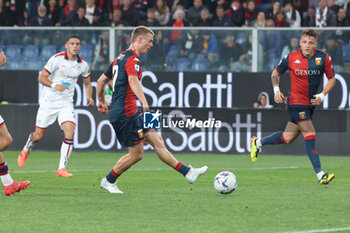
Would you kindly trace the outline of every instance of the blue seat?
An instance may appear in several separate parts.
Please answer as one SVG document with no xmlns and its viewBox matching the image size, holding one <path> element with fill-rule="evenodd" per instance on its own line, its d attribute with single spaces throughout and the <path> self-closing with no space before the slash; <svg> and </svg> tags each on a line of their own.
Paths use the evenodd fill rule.
<svg viewBox="0 0 350 233">
<path fill-rule="evenodd" d="M 55 54 L 56 54 L 56 46 L 54 45 L 46 45 L 42 48 L 40 56 L 43 61 L 45 61 L 49 59 L 49 58 Z"/>
<path fill-rule="evenodd" d="M 203 58 L 198 58 L 194 60 L 191 67 L 193 71 L 206 71 L 208 69 L 209 63 L 207 59 Z"/>
<path fill-rule="evenodd" d="M 24 48 L 23 53 L 23 58 L 26 60 L 33 60 L 33 59 L 38 57 L 39 55 L 39 50 L 38 46 L 34 45 L 28 45 Z"/>
<path fill-rule="evenodd" d="M 85 46 L 83 45 L 79 51 L 79 55 L 80 55 L 82 59 L 89 63 L 91 62 L 92 58 L 93 49 L 91 45 L 85 45 Z"/>
<path fill-rule="evenodd" d="M 348 45 L 343 45 L 342 48 L 343 52 L 343 56 L 344 62 L 350 62 L 350 44 L 346 44 Z"/>
<path fill-rule="evenodd" d="M 168 50 L 166 57 L 166 63 L 170 65 L 174 65 L 173 64 L 175 60 L 178 56 L 179 51 L 179 47 L 176 45 L 171 45 L 169 49 Z"/>
<path fill-rule="evenodd" d="M 191 61 L 187 58 L 179 58 L 177 59 L 176 59 L 172 68 L 173 71 L 186 71 L 190 70 L 191 65 Z"/>
<path fill-rule="evenodd" d="M 28 70 L 35 70 L 39 71 L 42 70 L 44 65 L 43 64 L 40 59 L 30 59 L 32 60 L 27 60 L 25 63 L 25 68 Z"/>
<path fill-rule="evenodd" d="M 13 57 L 8 59 L 8 69 L 13 70 L 25 70 L 26 68 L 24 62 L 24 60 L 22 56 L 16 56 L 18 57 Z"/>
<path fill-rule="evenodd" d="M 21 50 L 22 46 L 18 45 L 8 45 L 5 50 L 6 57 L 10 59 L 10 58 L 21 57 Z"/>
<path fill-rule="evenodd" d="M 271 3 L 261 3 L 263 4 L 258 4 L 257 7 L 258 7 L 260 11 L 262 11 L 266 12 L 267 10 L 271 5 Z"/>
</svg>

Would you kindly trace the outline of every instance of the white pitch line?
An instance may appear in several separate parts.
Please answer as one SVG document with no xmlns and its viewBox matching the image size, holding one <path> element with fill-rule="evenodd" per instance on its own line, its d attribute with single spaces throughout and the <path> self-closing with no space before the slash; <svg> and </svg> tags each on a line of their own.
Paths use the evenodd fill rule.
<svg viewBox="0 0 350 233">
<path fill-rule="evenodd" d="M 269 167 L 249 168 L 219 168 L 222 170 L 270 170 L 289 169 L 297 169 L 300 167 L 294 166 L 291 166 L 287 167 Z M 14 170 L 16 171 L 11 171 L 11 173 L 46 173 L 57 172 L 57 170 L 38 170 L 30 171 Z M 169 168 L 132 168 L 131 171 L 165 171 L 169 170 Z M 96 170 L 90 169 L 92 170 L 86 169 L 88 170 L 80 169 L 69 169 L 70 172 L 104 172 L 108 170 L 107 168 L 103 170 Z M 213 170 L 211 169 L 210 169 L 208 170 Z"/>
<path fill-rule="evenodd" d="M 284 233 L 312 233 L 327 232 L 336 232 L 350 230 L 350 227 L 346 227 L 344 228 L 337 228 L 323 229 L 319 229 L 304 231 L 287 232 Z"/>
</svg>

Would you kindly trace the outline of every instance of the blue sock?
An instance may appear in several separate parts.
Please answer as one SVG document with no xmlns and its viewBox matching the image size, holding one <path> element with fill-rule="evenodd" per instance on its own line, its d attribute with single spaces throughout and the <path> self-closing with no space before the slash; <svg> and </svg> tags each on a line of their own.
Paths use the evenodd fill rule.
<svg viewBox="0 0 350 233">
<path fill-rule="evenodd" d="M 185 176 L 186 176 L 186 175 L 190 169 L 190 168 L 184 165 L 180 162 L 178 162 L 178 164 L 173 168 L 176 170 Z"/>
<path fill-rule="evenodd" d="M 116 180 L 120 175 L 114 172 L 113 168 L 110 173 L 106 176 L 106 180 L 107 178 L 108 182 L 113 183 L 115 183 Z"/>
<path fill-rule="evenodd" d="M 283 131 L 278 131 L 280 132 L 276 132 L 268 136 L 261 138 L 261 145 L 270 144 L 285 144 L 285 141 L 283 137 Z"/>
<path fill-rule="evenodd" d="M 316 137 L 315 135 L 311 135 L 304 138 L 305 142 L 305 149 L 309 158 L 316 173 L 322 171 L 321 166 L 319 155 L 315 147 L 315 141 Z"/>
</svg>

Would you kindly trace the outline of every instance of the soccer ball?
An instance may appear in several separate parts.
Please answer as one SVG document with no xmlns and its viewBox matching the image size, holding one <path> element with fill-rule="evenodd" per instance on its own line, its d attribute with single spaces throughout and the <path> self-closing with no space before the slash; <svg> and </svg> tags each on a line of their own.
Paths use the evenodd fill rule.
<svg viewBox="0 0 350 233">
<path fill-rule="evenodd" d="M 232 173 L 228 171 L 223 171 L 216 175 L 215 179 L 214 180 L 214 187 L 216 190 L 217 191 L 222 194 L 228 194 L 232 192 L 236 189 L 237 185 L 237 181 L 236 176 Z"/>
</svg>

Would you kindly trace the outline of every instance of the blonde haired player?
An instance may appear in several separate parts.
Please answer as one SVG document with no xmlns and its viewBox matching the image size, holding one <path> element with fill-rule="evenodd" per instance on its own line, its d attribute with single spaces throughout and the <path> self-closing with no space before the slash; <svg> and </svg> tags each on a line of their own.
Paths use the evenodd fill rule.
<svg viewBox="0 0 350 233">
<path fill-rule="evenodd" d="M 73 140 L 76 124 L 73 105 L 73 99 L 76 82 L 81 75 L 83 77 L 87 98 L 88 106 L 94 106 L 94 101 L 92 98 L 92 88 L 90 79 L 89 66 L 78 54 L 81 46 L 79 37 L 75 36 L 69 36 L 65 44 L 66 52 L 56 54 L 50 58 L 38 78 L 39 82 L 44 85 L 44 89 L 42 95 L 36 119 L 35 132 L 30 133 L 28 140 L 18 158 L 18 167 L 24 167 L 29 154 L 34 145 L 42 139 L 48 127 L 57 120 L 64 133 L 64 140 L 61 147 L 60 153 L 61 153 L 59 165 L 57 172 L 57 176 L 64 177 L 74 176 L 66 170 L 67 163 L 73 148 Z"/>
<path fill-rule="evenodd" d="M 119 141 L 123 147 L 127 147 L 129 153 L 119 159 L 108 175 L 101 180 L 100 187 L 111 193 L 123 193 L 117 186 L 116 179 L 133 165 L 143 158 L 143 140 L 152 145 L 160 160 L 185 176 L 186 180 L 190 183 L 196 182 L 197 178 L 202 175 L 207 171 L 208 167 L 195 168 L 186 166 L 177 160 L 167 149 L 161 136 L 153 129 L 143 129 L 143 121 L 137 108 L 136 101 L 137 97 L 140 101 L 144 111 L 149 111 L 149 107 L 140 83 L 142 76 L 142 69 L 139 56 L 148 52 L 153 45 L 153 40 L 154 34 L 152 30 L 144 26 L 137 26 L 132 33 L 132 42 L 129 49 L 119 54 L 119 55 L 97 81 L 97 91 L 99 102 L 98 107 L 98 111 L 104 113 L 109 113 L 109 119 L 113 127 Z M 111 80 L 113 80 L 113 94 L 112 101 L 109 110 L 105 102 L 104 91 L 105 85 Z"/>
<path fill-rule="evenodd" d="M 8 131 L 5 123 L 3 119 L 0 114 L 0 178 L 3 184 L 4 192 L 5 190 L 5 195 L 11 195 L 15 193 L 25 189 L 26 188 L 30 185 L 30 181 L 20 182 L 14 181 L 11 177 L 9 173 L 9 170 L 6 162 L 2 153 L 7 147 L 11 145 L 13 141 L 11 136 Z M 6 62 L 6 57 L 3 51 L 0 54 L 0 66 L 4 65 Z"/>
</svg>

